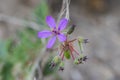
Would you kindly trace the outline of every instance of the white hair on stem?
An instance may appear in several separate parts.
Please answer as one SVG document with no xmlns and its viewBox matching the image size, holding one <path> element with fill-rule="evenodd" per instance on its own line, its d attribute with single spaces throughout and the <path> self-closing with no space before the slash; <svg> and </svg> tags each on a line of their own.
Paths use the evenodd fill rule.
<svg viewBox="0 0 120 80">
<path fill-rule="evenodd" d="M 58 17 L 57 24 L 63 16 L 67 19 L 68 21 L 70 19 L 69 12 L 69 10 L 70 0 L 63 0 L 61 9 L 60 13 Z M 64 15 L 65 15 L 66 16 L 64 16 Z"/>
<path fill-rule="evenodd" d="M 66 0 L 66 13 L 65 18 L 69 20 L 70 18 L 69 14 L 69 10 L 70 0 Z"/>
</svg>

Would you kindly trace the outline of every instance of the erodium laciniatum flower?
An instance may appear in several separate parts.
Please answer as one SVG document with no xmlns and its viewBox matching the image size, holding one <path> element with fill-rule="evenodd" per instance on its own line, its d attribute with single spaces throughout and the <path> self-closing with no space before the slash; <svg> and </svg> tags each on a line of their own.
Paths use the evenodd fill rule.
<svg viewBox="0 0 120 80">
<path fill-rule="evenodd" d="M 56 49 L 57 49 L 57 52 L 55 53 L 59 53 L 58 55 L 53 58 L 50 64 L 50 68 L 55 69 L 53 68 L 58 67 L 58 71 L 59 70 L 63 71 L 64 69 L 64 61 L 65 59 L 69 59 L 72 58 L 75 64 L 80 64 L 84 63 L 87 59 L 87 56 L 84 56 L 83 51 L 83 44 L 84 44 L 88 43 L 88 39 L 85 39 L 81 37 L 78 37 L 72 40 L 69 40 L 68 37 L 69 37 L 71 33 L 73 33 L 74 30 L 76 26 L 74 25 L 72 25 L 68 31 L 67 30 L 66 34 L 63 34 L 62 32 L 66 27 L 68 23 L 68 20 L 64 18 L 61 19 L 58 25 L 56 23 L 54 19 L 54 18 L 51 17 L 53 16 L 48 16 L 46 17 L 46 21 L 47 25 L 52 29 L 50 30 L 46 30 L 38 32 L 38 38 L 46 38 L 51 37 L 51 40 L 50 38 L 47 44 L 47 48 L 52 48 L 57 38 L 59 40 L 60 44 Z M 75 49 L 74 42 L 77 42 L 80 48 L 80 52 L 79 52 Z"/>
<path fill-rule="evenodd" d="M 58 67 L 59 69 L 59 70 L 63 71 L 64 69 L 64 61 L 65 59 L 69 59 L 72 58 L 74 62 L 74 64 L 82 64 L 87 60 L 87 56 L 84 56 L 83 51 L 83 44 L 84 44 L 88 43 L 88 39 L 84 39 L 81 37 L 76 38 L 72 40 L 68 40 L 69 35 L 74 31 L 75 25 L 73 25 L 68 31 L 66 35 L 66 39 L 63 43 L 62 42 L 60 46 L 58 46 L 59 53 L 58 51 L 59 54 L 53 58 L 53 59 L 50 66 L 52 68 L 57 67 L 55 66 L 60 66 Z M 74 42 L 78 42 L 78 44 L 80 48 L 80 51 L 82 52 L 79 52 L 75 49 Z"/>
<path fill-rule="evenodd" d="M 38 32 L 38 38 L 46 38 L 50 37 L 52 38 L 48 41 L 47 48 L 52 48 L 52 47 L 54 44 L 57 38 L 59 38 L 57 39 L 61 42 L 64 42 L 66 39 L 66 35 L 63 34 L 62 31 L 63 30 L 66 28 L 68 21 L 68 20 L 64 18 L 60 20 L 59 25 L 58 23 L 58 27 L 53 17 L 52 16 L 48 16 L 46 17 L 46 21 L 47 25 L 52 29 L 50 30 L 46 30 Z"/>
</svg>

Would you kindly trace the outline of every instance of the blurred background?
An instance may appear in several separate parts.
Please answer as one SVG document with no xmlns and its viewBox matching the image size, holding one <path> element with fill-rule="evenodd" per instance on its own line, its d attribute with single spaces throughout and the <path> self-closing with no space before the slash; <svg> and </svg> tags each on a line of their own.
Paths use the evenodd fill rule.
<svg viewBox="0 0 120 80">
<path fill-rule="evenodd" d="M 85 46 L 85 50 L 84 54 L 88 56 L 88 61 L 84 64 L 78 65 L 74 65 L 72 60 L 70 61 L 67 60 L 65 63 L 65 69 L 63 72 L 59 71 L 51 70 L 49 69 L 49 65 L 50 57 L 54 56 L 54 51 L 46 51 L 45 48 L 46 40 L 41 40 L 37 38 L 37 32 L 44 29 L 48 28 L 45 22 L 45 18 L 47 15 L 51 15 L 57 19 L 62 3 L 62 0 L 0 0 L 0 80 L 120 80 L 120 67 L 119 69 L 120 63 L 120 18 L 120 0 L 71 0 L 70 9 L 70 24 L 76 24 L 76 26 L 75 30 L 71 36 L 70 35 L 71 39 L 80 36 L 84 37 L 89 39 L 89 43 Z"/>
</svg>

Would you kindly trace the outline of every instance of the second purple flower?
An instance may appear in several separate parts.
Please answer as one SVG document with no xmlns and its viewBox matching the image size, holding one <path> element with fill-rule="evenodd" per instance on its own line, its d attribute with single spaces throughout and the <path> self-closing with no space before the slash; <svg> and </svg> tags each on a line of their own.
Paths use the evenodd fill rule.
<svg viewBox="0 0 120 80">
<path fill-rule="evenodd" d="M 64 42 L 66 39 L 66 35 L 64 35 L 61 31 L 65 29 L 67 25 L 68 21 L 68 20 L 64 18 L 60 20 L 59 24 L 57 25 L 59 26 L 57 26 L 55 21 L 53 17 L 52 16 L 48 16 L 46 17 L 46 21 L 47 25 L 52 29 L 50 30 L 46 30 L 38 32 L 38 38 L 46 38 L 51 37 L 47 44 L 47 48 L 51 48 L 54 44 L 57 38 L 59 38 L 57 39 L 61 42 Z"/>
</svg>

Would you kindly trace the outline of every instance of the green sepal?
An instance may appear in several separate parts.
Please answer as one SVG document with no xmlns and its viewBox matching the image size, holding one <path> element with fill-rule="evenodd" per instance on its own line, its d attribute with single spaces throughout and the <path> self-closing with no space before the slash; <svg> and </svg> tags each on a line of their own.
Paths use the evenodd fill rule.
<svg viewBox="0 0 120 80">
<path fill-rule="evenodd" d="M 79 64 L 79 63 L 78 59 L 75 59 L 74 62 L 74 64 Z"/>
<path fill-rule="evenodd" d="M 64 52 L 64 56 L 68 59 L 70 59 L 70 52 L 71 51 L 67 50 Z"/>
<path fill-rule="evenodd" d="M 59 63 L 60 61 L 60 57 L 59 56 L 55 56 L 53 59 L 53 60 L 55 63 Z"/>
<path fill-rule="evenodd" d="M 85 56 L 82 54 L 80 54 L 79 58 L 83 58 Z"/>
<path fill-rule="evenodd" d="M 81 37 L 78 38 L 78 42 L 80 49 L 81 53 L 83 53 L 83 44 L 82 44 L 84 41 L 85 40 Z"/>
<path fill-rule="evenodd" d="M 62 67 L 64 67 L 64 62 L 60 62 L 59 66 Z"/>
<path fill-rule="evenodd" d="M 78 37 L 78 41 L 82 43 L 84 43 L 84 38 L 80 37 Z"/>
</svg>

